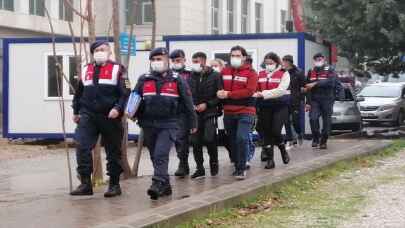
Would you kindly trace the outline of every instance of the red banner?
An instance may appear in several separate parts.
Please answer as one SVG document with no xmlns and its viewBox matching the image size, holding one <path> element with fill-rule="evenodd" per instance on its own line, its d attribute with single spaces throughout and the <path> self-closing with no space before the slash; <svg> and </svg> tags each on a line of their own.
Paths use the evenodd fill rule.
<svg viewBox="0 0 405 228">
<path fill-rule="evenodd" d="M 293 16 L 295 29 L 298 32 L 305 32 L 305 24 L 303 18 L 303 7 L 302 0 L 291 0 L 291 4 Z"/>
<path fill-rule="evenodd" d="M 331 62 L 332 64 L 336 64 L 338 61 L 338 51 L 336 45 L 332 44 L 331 49 Z"/>
</svg>

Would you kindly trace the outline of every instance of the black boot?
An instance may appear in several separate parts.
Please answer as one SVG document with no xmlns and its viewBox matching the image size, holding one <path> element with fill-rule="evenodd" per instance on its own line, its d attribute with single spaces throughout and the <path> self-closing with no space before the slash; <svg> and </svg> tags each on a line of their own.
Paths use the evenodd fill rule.
<svg viewBox="0 0 405 228">
<path fill-rule="evenodd" d="M 170 184 L 168 183 L 164 183 L 160 181 L 157 181 L 153 180 L 151 187 L 147 190 L 147 194 L 149 195 L 152 200 L 156 200 L 160 197 L 167 196 L 172 194 L 172 190 Z"/>
<path fill-rule="evenodd" d="M 70 195 L 77 196 L 93 195 L 93 191 L 92 187 L 91 176 L 81 176 L 80 181 L 81 179 L 81 184 L 74 190 L 70 193 Z"/>
<path fill-rule="evenodd" d="M 267 151 L 266 153 L 267 148 L 264 146 L 262 147 L 261 156 L 261 161 L 263 162 L 268 161 L 268 157 L 269 158 Z"/>
<path fill-rule="evenodd" d="M 274 157 L 274 148 L 273 146 L 269 148 L 266 148 L 266 152 L 268 159 L 267 158 L 267 163 L 265 167 L 265 169 L 273 169 L 275 168 Z"/>
<path fill-rule="evenodd" d="M 182 178 L 188 175 L 189 175 L 190 169 L 189 171 L 189 166 L 187 161 L 180 161 L 178 168 L 175 173 L 175 176 L 179 177 L 183 177 Z"/>
<path fill-rule="evenodd" d="M 327 138 L 323 137 L 321 140 L 320 147 L 319 148 L 323 150 L 326 150 L 327 148 Z"/>
<path fill-rule="evenodd" d="M 219 170 L 218 161 L 212 162 L 210 160 L 210 170 L 211 176 L 217 176 Z"/>
<path fill-rule="evenodd" d="M 205 177 L 205 168 L 200 166 L 197 166 L 197 170 L 195 172 L 191 177 L 193 179 L 200 179 Z"/>
<path fill-rule="evenodd" d="M 290 160 L 289 154 L 288 153 L 284 144 L 282 144 L 278 146 L 279 149 L 281 153 L 282 159 L 284 164 L 288 164 Z"/>
<path fill-rule="evenodd" d="M 122 193 L 119 182 L 120 177 L 118 176 L 110 177 L 109 186 L 107 190 L 104 194 L 104 197 L 109 198 L 121 195 Z"/>
<path fill-rule="evenodd" d="M 312 143 L 312 147 L 315 148 L 319 146 L 319 142 L 318 139 L 313 139 Z"/>
</svg>

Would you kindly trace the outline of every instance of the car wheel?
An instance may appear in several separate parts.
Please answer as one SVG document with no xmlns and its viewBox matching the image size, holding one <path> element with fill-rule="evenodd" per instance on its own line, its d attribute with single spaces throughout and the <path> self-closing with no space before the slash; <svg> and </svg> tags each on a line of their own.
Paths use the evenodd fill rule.
<svg viewBox="0 0 405 228">
<path fill-rule="evenodd" d="M 352 128 L 352 132 L 357 132 L 361 131 L 363 127 L 362 122 L 361 122 L 357 124 L 354 124 Z"/>
<path fill-rule="evenodd" d="M 405 111 L 401 110 L 398 115 L 397 120 L 395 122 L 396 126 L 401 126 L 403 124 L 404 120 L 404 112 Z"/>
</svg>

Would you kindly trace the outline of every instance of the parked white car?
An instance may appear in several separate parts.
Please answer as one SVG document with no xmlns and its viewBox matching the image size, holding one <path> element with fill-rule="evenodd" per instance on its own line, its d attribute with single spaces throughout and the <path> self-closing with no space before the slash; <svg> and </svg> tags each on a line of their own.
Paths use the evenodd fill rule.
<svg viewBox="0 0 405 228">
<path fill-rule="evenodd" d="M 382 82 L 368 85 L 362 89 L 358 96 L 360 97 L 364 97 L 364 101 L 359 102 L 359 106 L 361 114 L 362 120 L 366 122 L 390 122 L 400 126 L 403 123 L 405 115 L 405 83 L 398 83 Z"/>
<path fill-rule="evenodd" d="M 350 130 L 354 132 L 360 131 L 362 128 L 362 120 L 360 112 L 358 106 L 358 102 L 364 101 L 364 98 L 356 98 L 351 88 L 352 87 L 344 86 L 344 96 L 336 99 L 333 109 L 332 122 L 332 130 Z"/>
</svg>

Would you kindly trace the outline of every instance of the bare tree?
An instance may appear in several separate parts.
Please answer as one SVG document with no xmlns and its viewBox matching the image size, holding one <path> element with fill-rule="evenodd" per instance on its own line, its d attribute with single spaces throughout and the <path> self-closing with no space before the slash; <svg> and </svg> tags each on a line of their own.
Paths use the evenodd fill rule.
<svg viewBox="0 0 405 228">
<path fill-rule="evenodd" d="M 65 109 L 64 100 L 62 92 L 62 83 L 61 79 L 62 69 L 61 65 L 58 60 L 56 52 L 56 36 L 54 30 L 54 29 L 50 15 L 48 10 L 44 3 L 43 7 L 45 11 L 49 24 L 52 36 L 52 43 L 53 57 L 55 65 L 55 71 L 57 86 L 57 94 L 59 98 L 60 96 L 59 102 L 62 130 L 63 132 L 64 146 L 67 158 L 68 173 L 69 179 L 69 187 L 70 193 L 73 189 L 72 182 L 72 173 L 70 159 L 69 149 L 68 144 L 66 140 L 66 126 Z"/>
<path fill-rule="evenodd" d="M 156 8 L 156 0 L 151 0 L 152 6 L 152 42 L 151 47 L 153 50 L 156 46 L 156 33 L 157 25 Z"/>
<path fill-rule="evenodd" d="M 120 47 L 120 43 L 119 39 L 120 35 L 120 27 L 121 29 L 120 23 L 124 23 L 119 21 L 119 1 L 117 0 L 112 0 L 112 6 L 113 12 L 112 17 L 112 21 L 114 44 L 114 51 L 115 57 L 117 62 L 122 63 L 121 58 Z M 127 153 L 128 141 L 128 125 L 127 118 L 124 116 L 122 119 L 123 133 L 123 137 L 121 149 L 121 162 L 123 170 L 123 174 L 124 178 L 129 178 L 131 175 L 131 169 L 129 165 Z M 129 56 L 128 59 L 130 58 L 130 49 L 128 49 Z"/>
<path fill-rule="evenodd" d="M 118 0 L 112 0 L 112 18 L 113 34 L 114 46 L 114 50 L 115 58 L 118 63 L 121 63 L 120 46 L 119 38 L 120 34 L 120 29 L 119 10 L 119 4 Z"/>
<path fill-rule="evenodd" d="M 88 42 L 92 43 L 96 40 L 95 29 L 95 19 L 93 11 L 93 0 L 86 0 L 85 14 L 83 14 L 82 9 L 82 1 L 80 0 L 80 7 L 78 11 L 74 6 L 72 0 L 63 0 L 64 6 L 72 10 L 80 19 L 81 28 L 80 29 L 80 49 L 78 58 L 81 61 L 77 60 L 78 73 L 82 72 L 81 71 L 82 61 L 81 62 L 83 48 L 84 49 L 85 57 L 87 63 L 92 57 L 88 55 L 86 46 L 84 40 L 83 33 L 84 23 L 87 22 L 88 28 Z M 103 183 L 103 174 L 101 154 L 101 144 L 100 146 L 101 139 L 99 138 L 97 144 L 92 153 L 93 161 L 93 185 L 95 186 L 99 185 Z M 72 38 L 72 42 L 74 46 L 74 50 L 77 50 L 75 46 L 75 38 Z M 71 35 L 74 37 L 73 31 L 71 28 Z"/>
</svg>

